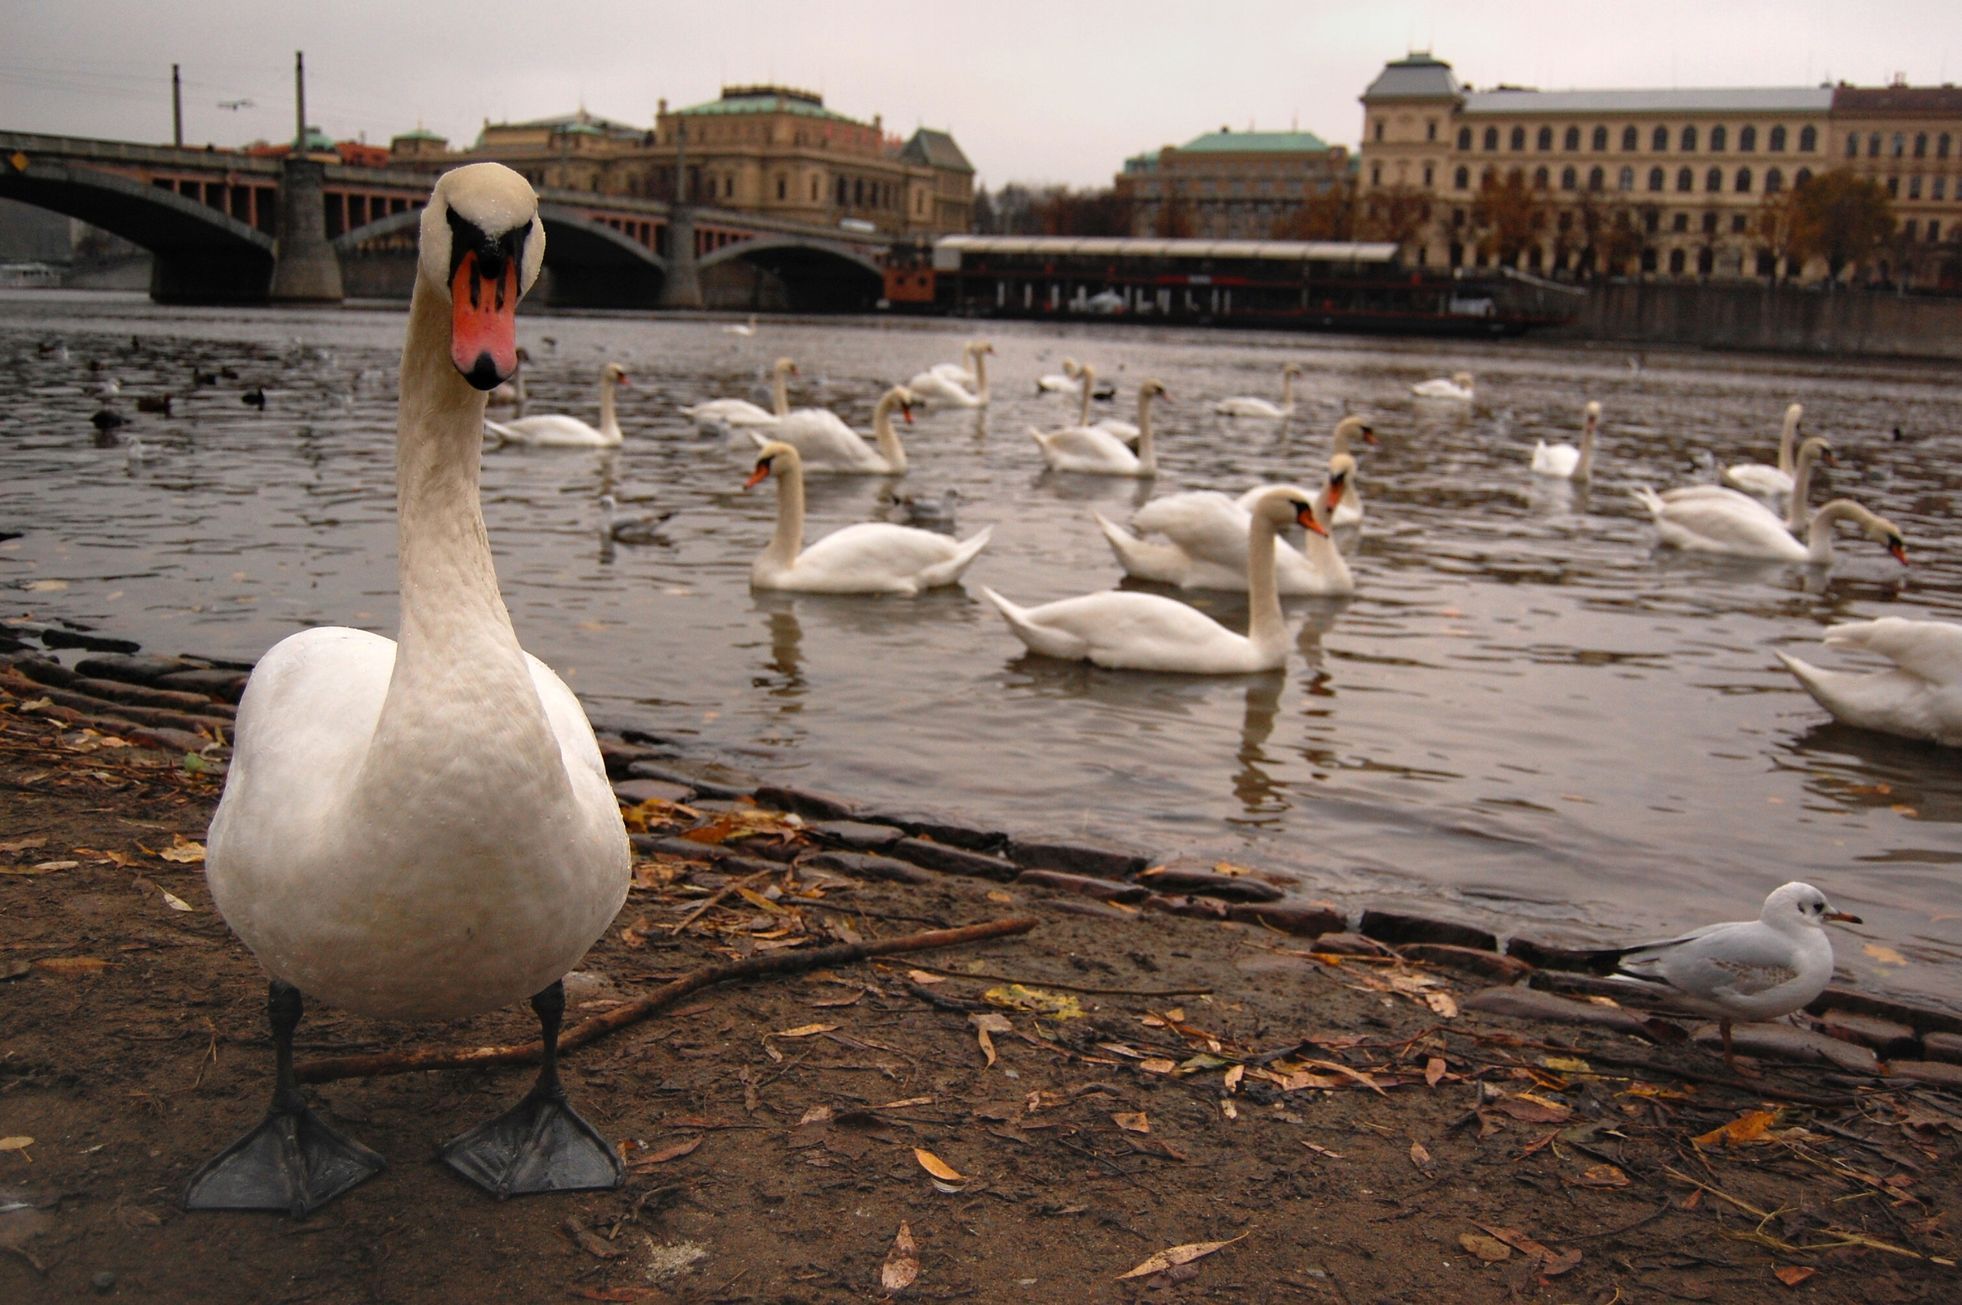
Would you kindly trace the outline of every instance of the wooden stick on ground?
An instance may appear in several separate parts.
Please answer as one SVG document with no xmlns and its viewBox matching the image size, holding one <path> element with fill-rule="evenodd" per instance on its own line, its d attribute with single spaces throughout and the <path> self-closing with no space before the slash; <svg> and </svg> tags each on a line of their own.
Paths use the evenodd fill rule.
<svg viewBox="0 0 1962 1305">
<path fill-rule="evenodd" d="M 558 1044 L 562 1053 L 646 1018 L 701 989 L 760 975 L 790 973 L 855 962 L 874 956 L 935 949 L 1028 932 L 1038 924 L 1034 917 L 1012 917 L 973 925 L 811 949 L 770 952 L 738 961 L 700 967 L 644 995 L 565 1029 Z M 438 1069 L 536 1062 L 543 1054 L 542 1042 L 535 1041 L 524 1044 L 468 1048 L 432 1047 L 312 1060 L 295 1067 L 302 1082 L 321 1082 L 350 1077 L 382 1076 Z"/>
</svg>

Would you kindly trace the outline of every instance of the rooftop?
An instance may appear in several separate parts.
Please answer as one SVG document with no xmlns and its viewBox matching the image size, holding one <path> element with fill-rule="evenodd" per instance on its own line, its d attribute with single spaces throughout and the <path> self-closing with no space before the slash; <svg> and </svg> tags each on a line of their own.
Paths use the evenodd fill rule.
<svg viewBox="0 0 1962 1305">
<path fill-rule="evenodd" d="M 1694 88 L 1542 91 L 1522 88 L 1507 88 L 1465 93 L 1462 112 L 1466 115 L 1622 113 L 1791 112 L 1822 112 L 1832 107 L 1834 92 L 1831 88 L 1799 87 L 1765 88 Z"/>
<path fill-rule="evenodd" d="M 1947 85 L 1936 87 L 1897 86 L 1880 88 L 1838 86 L 1831 91 L 1831 106 L 1837 112 L 1869 113 L 1920 113 L 1962 116 L 1962 89 Z"/>
<path fill-rule="evenodd" d="M 950 133 L 920 127 L 899 151 L 899 158 L 904 162 L 941 168 L 949 171 L 971 173 L 975 170 Z"/>
<path fill-rule="evenodd" d="M 1253 131 L 1239 132 L 1223 129 L 1197 137 L 1178 148 L 1181 153 L 1326 153 L 1330 146 L 1312 133 L 1297 131 Z"/>
<path fill-rule="evenodd" d="M 1362 100 L 1367 103 L 1391 100 L 1453 98 L 1461 94 L 1461 89 L 1448 63 L 1437 59 L 1428 53 L 1413 52 L 1403 59 L 1390 62 L 1364 92 Z"/>
<path fill-rule="evenodd" d="M 675 110 L 677 114 L 693 116 L 711 116 L 780 113 L 851 123 L 857 121 L 825 107 L 820 94 L 794 88 L 771 85 L 725 86 L 717 100 Z"/>
</svg>

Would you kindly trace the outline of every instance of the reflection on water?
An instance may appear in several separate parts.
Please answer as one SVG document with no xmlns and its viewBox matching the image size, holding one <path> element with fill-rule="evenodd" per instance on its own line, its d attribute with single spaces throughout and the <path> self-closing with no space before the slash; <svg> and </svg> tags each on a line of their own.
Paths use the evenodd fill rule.
<svg viewBox="0 0 1962 1305">
<path fill-rule="evenodd" d="M 913 467 L 906 478 L 811 477 L 809 536 L 898 512 L 889 490 L 929 503 L 956 488 L 959 534 L 996 527 L 965 586 L 908 599 L 750 593 L 747 571 L 775 521 L 774 495 L 741 491 L 754 443 L 695 432 L 675 409 L 710 396 L 768 397 L 766 367 L 780 354 L 799 361 L 792 404 L 834 407 L 862 430 L 887 383 L 957 354 L 973 323 L 767 320 L 745 341 L 701 323 L 529 314 L 528 412 L 590 414 L 595 369 L 615 358 L 635 377 L 620 399 L 626 445 L 613 451 L 492 448 L 483 462 L 485 515 L 520 634 L 609 721 L 637 720 L 709 757 L 895 810 L 930 810 L 997 828 L 1271 865 L 1351 904 L 1405 897 L 1504 929 L 1564 927 L 1604 941 L 1747 912 L 1780 880 L 1807 877 L 1871 922 L 1865 937 L 1838 936 L 1840 961 L 1864 984 L 1952 999 L 1962 957 L 1962 757 L 1834 726 L 1770 656 L 1778 648 L 1835 666 L 1853 663 L 1818 640 L 1832 621 L 1893 614 L 1962 620 L 1962 570 L 1948 526 L 1962 472 L 1953 368 L 1656 352 L 1635 372 L 1612 350 L 1015 325 L 993 329 L 992 409 L 929 413 L 902 431 Z M 131 297 L 0 294 L 0 525 L 0 582 L 11 610 L 91 621 L 161 650 L 248 657 L 309 622 L 393 628 L 393 375 L 403 326 L 400 308 L 275 312 L 162 309 Z M 1119 674 L 1027 657 L 973 586 L 1036 603 L 1121 582 L 1090 512 L 1121 520 L 1153 494 L 1317 478 L 1336 420 L 1364 414 L 1382 443 L 1359 451 L 1368 519 L 1339 540 L 1360 584 L 1352 601 L 1289 600 L 1296 650 L 1281 673 L 1226 680 Z M 1720 464 L 1769 457 L 1793 399 L 1841 457 L 1816 495 L 1860 497 L 1907 532 L 1911 571 L 1848 532 L 1831 572 L 1661 553 L 1629 489 L 1713 479 Z M 1161 473 L 1152 481 L 1048 473 L 1025 431 L 1070 420 L 1075 403 L 1033 390 L 1068 352 L 1119 381 L 1126 416 L 1139 378 L 1162 378 L 1178 402 L 1153 411 Z M 1591 484 L 1530 476 L 1534 441 L 1573 441 L 1585 399 L 1605 408 Z M 1209 411 L 1216 396 L 1264 392 L 1285 357 L 1307 365 L 1292 421 L 1225 421 Z M 611 545 L 598 529 L 602 493 L 625 514 L 671 512 L 660 545 Z M 1408 384 L 1464 367 L 1480 376 L 1476 406 L 1414 402 Z M 1231 627 L 1245 628 L 1245 594 L 1180 594 Z M 99 433 L 90 418 L 115 402 L 128 424 Z M 172 414 L 137 413 L 134 397 L 167 393 Z"/>
</svg>

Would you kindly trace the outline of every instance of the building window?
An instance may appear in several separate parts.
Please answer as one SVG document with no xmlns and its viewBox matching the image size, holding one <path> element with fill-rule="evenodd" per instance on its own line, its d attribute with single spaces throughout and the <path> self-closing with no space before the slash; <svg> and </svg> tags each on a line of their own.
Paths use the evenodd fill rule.
<svg viewBox="0 0 1962 1305">
<path fill-rule="evenodd" d="M 1510 131 L 1509 146 L 1512 151 L 1518 152 L 1525 150 L 1526 140 L 1526 133 L 1524 127 L 1516 125 Z"/>
<path fill-rule="evenodd" d="M 1846 158 L 1853 159 L 1858 158 L 1859 140 L 1857 133 L 1849 134 L 1846 143 Z"/>
<path fill-rule="evenodd" d="M 1691 168 L 1683 167 L 1678 170 L 1675 189 L 1679 192 L 1689 192 L 1693 190 L 1693 174 Z"/>
<path fill-rule="evenodd" d="M 1697 130 L 1694 125 L 1688 125 L 1682 128 L 1680 139 L 1680 151 L 1685 152 L 1694 152 L 1697 148 L 1698 141 Z"/>
<path fill-rule="evenodd" d="M 1659 192 L 1665 189 L 1665 172 L 1660 166 L 1651 167 L 1648 178 L 1648 191 L 1653 192 Z"/>
<path fill-rule="evenodd" d="M 1903 234 L 1906 241 L 1911 242 L 1916 239 L 1918 225 L 1916 220 L 1912 219 L 1908 219 L 1904 224 L 1903 229 Z"/>
<path fill-rule="evenodd" d="M 1803 187 L 1811 180 L 1813 175 L 1809 169 L 1801 168 L 1797 173 L 1794 180 L 1795 187 Z"/>
<path fill-rule="evenodd" d="M 1658 124 L 1653 130 L 1651 147 L 1654 152 L 1666 152 L 1668 148 L 1668 128 Z"/>
<path fill-rule="evenodd" d="M 1817 129 L 1811 125 L 1802 127 L 1799 138 L 1799 152 L 1814 152 L 1817 147 Z"/>
<path fill-rule="evenodd" d="M 1423 187 L 1427 190 L 1431 189 L 1434 183 L 1434 164 L 1426 163 L 1423 169 Z"/>
<path fill-rule="evenodd" d="M 1374 138 L 1377 142 L 1381 142 L 1384 137 L 1384 123 L 1379 119 L 1374 125 Z"/>
<path fill-rule="evenodd" d="M 1713 211 L 1702 214 L 1702 231 L 1707 235 L 1715 235 L 1717 228 L 1718 214 Z"/>
<path fill-rule="evenodd" d="M 1781 170 L 1777 168 L 1772 168 L 1766 173 L 1764 194 L 1769 195 L 1780 193 L 1783 188 L 1783 175 Z"/>
<path fill-rule="evenodd" d="M 1727 147 L 1727 128 L 1720 124 L 1712 127 L 1709 138 L 1709 149 L 1715 153 L 1722 153 Z"/>
<path fill-rule="evenodd" d="M 1927 240 L 1929 244 L 1938 243 L 1939 239 L 1939 221 L 1930 218 L 1927 228 Z"/>
<path fill-rule="evenodd" d="M 1599 192 L 1603 190 L 1605 182 L 1604 171 L 1599 165 L 1590 169 L 1587 188 L 1591 192 Z"/>
<path fill-rule="evenodd" d="M 787 199 L 787 178 L 779 173 L 776 179 L 776 196 L 779 201 L 783 201 Z"/>
<path fill-rule="evenodd" d="M 1938 175 L 1933 180 L 1931 186 L 1931 198 L 1935 200 L 1941 200 L 1945 198 L 1946 185 L 1944 177 Z"/>
<path fill-rule="evenodd" d="M 1685 269 L 1685 252 L 1678 247 L 1670 252 L 1669 263 L 1669 272 L 1673 275 L 1682 275 Z"/>
<path fill-rule="evenodd" d="M 1867 157 L 1876 158 L 1881 155 L 1882 139 L 1880 132 L 1871 132 L 1868 137 Z"/>
<path fill-rule="evenodd" d="M 1936 158 L 1945 160 L 1949 157 L 1951 137 L 1949 133 L 1943 132 L 1938 136 L 1936 146 Z"/>
<path fill-rule="evenodd" d="M 1672 231 L 1679 233 L 1684 233 L 1688 231 L 1688 213 L 1678 212 L 1673 215 L 1671 227 Z"/>
<path fill-rule="evenodd" d="M 1740 167 L 1735 174 L 1734 189 L 1736 193 L 1747 194 L 1751 192 L 1753 179 L 1751 169 L 1747 167 Z"/>
<path fill-rule="evenodd" d="M 1713 166 L 1706 171 L 1704 187 L 1706 192 L 1721 192 L 1723 183 L 1723 177 L 1721 169 Z"/>
<path fill-rule="evenodd" d="M 1908 191 L 1908 199 L 1917 200 L 1921 198 L 1922 184 L 1922 178 L 1918 173 L 1909 178 Z"/>
<path fill-rule="evenodd" d="M 1373 164 L 1371 170 L 1371 182 L 1372 186 L 1380 186 L 1382 183 L 1381 170 L 1381 164 Z"/>
<path fill-rule="evenodd" d="M 1577 174 L 1575 168 L 1570 165 L 1562 168 L 1560 184 L 1561 189 L 1570 191 L 1576 189 L 1577 181 Z"/>
<path fill-rule="evenodd" d="M 1540 166 L 1535 169 L 1533 176 L 1533 185 L 1536 190 L 1547 190 L 1549 183 L 1549 169 L 1545 166 Z"/>
<path fill-rule="evenodd" d="M 1925 158 L 1927 154 L 1928 138 L 1926 132 L 1919 132 L 1915 137 L 1913 154 L 1914 158 Z"/>
<path fill-rule="evenodd" d="M 1593 130 L 1591 138 L 1591 147 L 1594 152 L 1605 152 L 1608 147 L 1608 129 L 1603 125 L 1596 125 Z"/>
<path fill-rule="evenodd" d="M 1467 167 L 1461 165 L 1456 168 L 1454 175 L 1454 189 L 1463 190 L 1469 188 L 1469 172 Z"/>
<path fill-rule="evenodd" d="M 1661 214 L 1659 209 L 1653 206 L 1648 206 L 1644 209 L 1643 218 L 1643 225 L 1646 232 L 1650 234 L 1655 234 L 1659 231 Z"/>
<path fill-rule="evenodd" d="M 1427 120 L 1426 125 L 1426 142 L 1435 142 L 1437 138 L 1437 124 L 1436 120 Z"/>
<path fill-rule="evenodd" d="M 1633 152 L 1638 148 L 1639 136 L 1637 128 L 1631 124 L 1623 128 L 1621 143 L 1622 152 Z"/>
<path fill-rule="evenodd" d="M 1553 132 L 1550 126 L 1542 125 L 1538 131 L 1536 141 L 1537 149 L 1541 152 L 1550 152 L 1553 146 Z"/>
<path fill-rule="evenodd" d="M 1733 234 L 1742 234 L 1746 231 L 1747 221 L 1747 214 L 1737 213 L 1731 216 L 1730 229 Z"/>
<path fill-rule="evenodd" d="M 1756 127 L 1751 125 L 1741 127 L 1739 134 L 1738 147 L 1739 152 L 1753 152 L 1756 148 Z"/>
<path fill-rule="evenodd" d="M 1899 181 L 1898 177 L 1890 176 L 1886 179 L 1886 188 L 1890 199 L 1899 198 Z"/>
<path fill-rule="evenodd" d="M 1494 126 L 1488 126 L 1485 130 L 1483 138 L 1483 149 L 1489 152 L 1498 150 L 1499 140 L 1498 129 Z"/>
<path fill-rule="evenodd" d="M 1461 151 L 1469 152 L 1472 147 L 1473 134 L 1469 127 L 1462 127 L 1459 132 L 1457 142 L 1457 148 Z"/>
<path fill-rule="evenodd" d="M 1580 148 L 1580 131 L 1578 126 L 1570 125 L 1566 130 L 1563 137 L 1564 150 L 1571 152 L 1576 151 Z"/>
<path fill-rule="evenodd" d="M 1897 132 L 1892 134 L 1891 143 L 1891 155 L 1896 159 L 1904 157 L 1906 146 L 1904 133 Z"/>
<path fill-rule="evenodd" d="M 1772 152 L 1782 152 L 1786 149 L 1787 139 L 1787 131 L 1783 125 L 1775 125 L 1770 129 L 1768 141 L 1768 149 Z"/>
<path fill-rule="evenodd" d="M 1625 192 L 1633 191 L 1635 183 L 1634 168 L 1624 165 L 1620 170 L 1618 176 L 1618 190 Z"/>
</svg>

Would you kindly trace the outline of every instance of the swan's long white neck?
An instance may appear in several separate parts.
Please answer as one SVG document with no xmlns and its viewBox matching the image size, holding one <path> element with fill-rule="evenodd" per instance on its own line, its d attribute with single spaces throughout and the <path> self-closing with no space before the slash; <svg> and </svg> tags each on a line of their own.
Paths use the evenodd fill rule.
<svg viewBox="0 0 1962 1305">
<path fill-rule="evenodd" d="M 483 762 L 497 754 L 508 767 L 530 757 L 557 756 L 557 747 L 498 586 L 478 497 L 485 395 L 464 381 L 450 361 L 449 305 L 419 277 L 413 292 L 401 370 L 397 457 L 400 626 L 393 672 L 372 745 L 363 763 L 361 789 L 383 809 L 396 809 L 432 776 L 422 773 L 432 756 Z M 541 768 L 564 782 L 563 766 Z"/>
<path fill-rule="evenodd" d="M 1155 446 L 1151 421 L 1151 406 L 1153 395 L 1147 390 L 1140 389 L 1138 415 L 1139 434 L 1137 453 L 1140 469 L 1146 472 L 1155 472 Z"/>
<path fill-rule="evenodd" d="M 1592 412 L 1585 414 L 1579 457 L 1573 475 L 1576 479 L 1589 477 L 1591 471 L 1591 466 L 1594 454 L 1598 421 Z"/>
<path fill-rule="evenodd" d="M 615 394 L 617 383 L 613 370 L 609 368 L 602 373 L 600 400 L 600 430 L 607 439 L 617 442 L 621 440 L 621 433 L 617 422 Z"/>
<path fill-rule="evenodd" d="M 981 349 L 971 349 L 972 368 L 976 381 L 975 395 L 980 404 L 986 405 L 989 395 L 988 380 L 985 360 L 986 352 Z"/>
<path fill-rule="evenodd" d="M 1276 541 L 1279 533 L 1276 524 L 1265 512 L 1256 510 L 1249 531 L 1248 577 L 1249 617 L 1248 640 L 1261 653 L 1269 653 L 1285 645 L 1285 626 L 1279 597 L 1276 570 Z"/>
<path fill-rule="evenodd" d="M 1094 371 L 1089 365 L 1079 367 L 1078 374 L 1080 386 L 1079 426 L 1088 426 L 1094 383 Z"/>
<path fill-rule="evenodd" d="M 1824 505 L 1812 516 L 1807 532 L 1808 553 L 1811 561 L 1821 563 L 1830 561 L 1834 555 L 1833 524 L 1842 519 L 1852 521 L 1869 528 L 1877 519 L 1871 511 L 1851 499 L 1835 499 Z"/>
<path fill-rule="evenodd" d="M 1806 530 L 1810 515 L 1808 502 L 1811 479 L 1816 461 L 1816 454 L 1803 450 L 1792 468 L 1793 486 L 1790 497 L 1785 522 L 1786 527 L 1795 533 Z"/>
<path fill-rule="evenodd" d="M 876 447 L 892 471 L 903 471 L 907 464 L 906 454 L 892 421 L 892 411 L 900 402 L 899 395 L 889 391 L 881 397 L 875 408 L 873 428 Z"/>
<path fill-rule="evenodd" d="M 805 489 L 800 457 L 793 451 L 776 453 L 771 468 L 773 478 L 777 481 L 778 508 L 774 534 L 763 556 L 780 567 L 787 568 L 794 564 L 801 551 L 805 517 Z"/>
<path fill-rule="evenodd" d="M 773 368 L 772 399 L 774 415 L 779 418 L 787 416 L 790 411 L 787 386 L 787 371 L 782 368 Z"/>
<path fill-rule="evenodd" d="M 1789 475 L 1794 473 L 1794 457 L 1796 445 L 1796 437 L 1802 414 L 1798 404 L 1789 406 L 1783 422 L 1777 464 L 1779 469 Z"/>
<path fill-rule="evenodd" d="M 1284 369 L 1282 399 L 1280 407 L 1284 414 L 1291 414 L 1294 407 L 1294 387 L 1295 373 L 1291 370 Z"/>
</svg>

